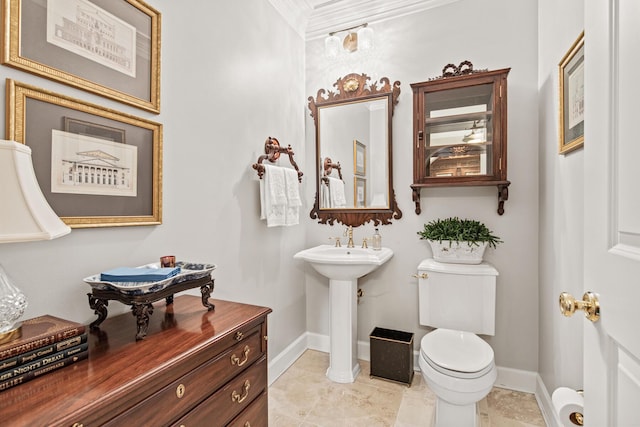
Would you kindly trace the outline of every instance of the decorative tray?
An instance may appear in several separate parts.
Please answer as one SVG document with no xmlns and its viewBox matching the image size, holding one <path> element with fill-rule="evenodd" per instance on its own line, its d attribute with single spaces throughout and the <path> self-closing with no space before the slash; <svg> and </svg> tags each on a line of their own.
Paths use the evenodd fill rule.
<svg viewBox="0 0 640 427">
<path fill-rule="evenodd" d="M 83 279 L 88 284 L 94 289 L 103 290 L 113 290 L 128 295 L 139 295 L 156 292 L 174 284 L 180 283 L 185 281 L 199 279 L 207 276 L 216 268 L 215 264 L 198 263 L 183 261 L 177 261 L 174 266 L 182 268 L 177 275 L 160 281 L 152 282 L 110 282 L 101 280 L 101 274 L 96 274 Z M 152 263 L 137 267 L 140 268 L 160 268 L 160 263 Z"/>
</svg>

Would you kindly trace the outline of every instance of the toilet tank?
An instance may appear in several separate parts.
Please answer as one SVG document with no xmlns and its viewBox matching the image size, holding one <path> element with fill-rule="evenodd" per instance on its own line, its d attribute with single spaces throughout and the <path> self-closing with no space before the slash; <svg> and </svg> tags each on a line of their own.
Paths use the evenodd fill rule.
<svg viewBox="0 0 640 427">
<path fill-rule="evenodd" d="M 485 262 L 476 265 L 460 264 L 450 264 L 437 262 L 432 259 L 426 259 L 419 264 L 418 269 L 419 277 L 426 273 L 427 278 L 419 278 L 419 311 L 420 324 L 426 326 L 472 332 L 477 334 L 494 335 L 495 331 L 495 308 L 496 278 L 499 272 L 491 265 Z"/>
</svg>

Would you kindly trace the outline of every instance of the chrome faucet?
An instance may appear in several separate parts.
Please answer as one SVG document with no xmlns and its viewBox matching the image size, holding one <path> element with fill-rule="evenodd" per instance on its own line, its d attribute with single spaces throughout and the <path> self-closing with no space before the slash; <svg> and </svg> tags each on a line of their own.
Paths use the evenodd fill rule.
<svg viewBox="0 0 640 427">
<path fill-rule="evenodd" d="M 353 230 L 352 226 L 348 226 L 344 233 L 344 236 L 348 238 L 347 247 L 348 248 L 354 248 L 353 234 Z"/>
</svg>

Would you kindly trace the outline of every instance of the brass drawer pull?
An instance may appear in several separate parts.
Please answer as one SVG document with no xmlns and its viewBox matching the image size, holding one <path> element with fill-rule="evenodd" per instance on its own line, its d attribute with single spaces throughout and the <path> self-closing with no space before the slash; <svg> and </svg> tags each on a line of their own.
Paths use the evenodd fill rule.
<svg viewBox="0 0 640 427">
<path fill-rule="evenodd" d="M 183 397 L 185 393 L 186 389 L 186 388 L 183 384 L 179 384 L 177 388 L 176 389 L 176 395 L 179 399 Z"/>
<path fill-rule="evenodd" d="M 248 356 L 250 352 L 250 346 L 246 345 L 243 352 L 244 354 L 244 360 L 241 361 L 239 357 L 234 354 L 231 357 L 231 363 L 232 365 L 236 365 L 239 367 L 244 365 L 248 360 Z"/>
<path fill-rule="evenodd" d="M 234 390 L 231 395 L 232 401 L 236 402 L 239 404 L 241 403 L 248 397 L 249 393 L 250 383 L 247 379 L 244 383 L 243 390 L 244 388 L 244 393 L 242 396 Z"/>
<path fill-rule="evenodd" d="M 241 341 L 243 338 L 243 333 L 241 331 L 237 331 L 234 338 L 235 338 L 236 341 Z"/>
<path fill-rule="evenodd" d="M 251 427 L 251 425 L 249 421 L 247 421 L 246 423 L 245 421 L 244 427 Z"/>
<path fill-rule="evenodd" d="M 75 423 L 71 426 L 74 427 L 84 427 L 82 423 Z M 245 425 L 246 427 L 246 424 Z"/>
</svg>

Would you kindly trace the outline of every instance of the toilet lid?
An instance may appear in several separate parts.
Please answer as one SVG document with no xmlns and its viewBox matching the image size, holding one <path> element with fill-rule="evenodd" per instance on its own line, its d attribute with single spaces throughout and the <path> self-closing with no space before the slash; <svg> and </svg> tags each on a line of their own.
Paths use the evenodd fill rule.
<svg viewBox="0 0 640 427">
<path fill-rule="evenodd" d="M 436 365 L 450 371 L 455 371 L 463 373 L 475 373 L 485 370 L 490 367 L 494 359 L 494 352 L 490 345 L 473 333 L 462 331 L 458 331 L 443 329 L 437 329 L 424 336 L 421 342 L 421 351 L 425 357 Z"/>
</svg>

